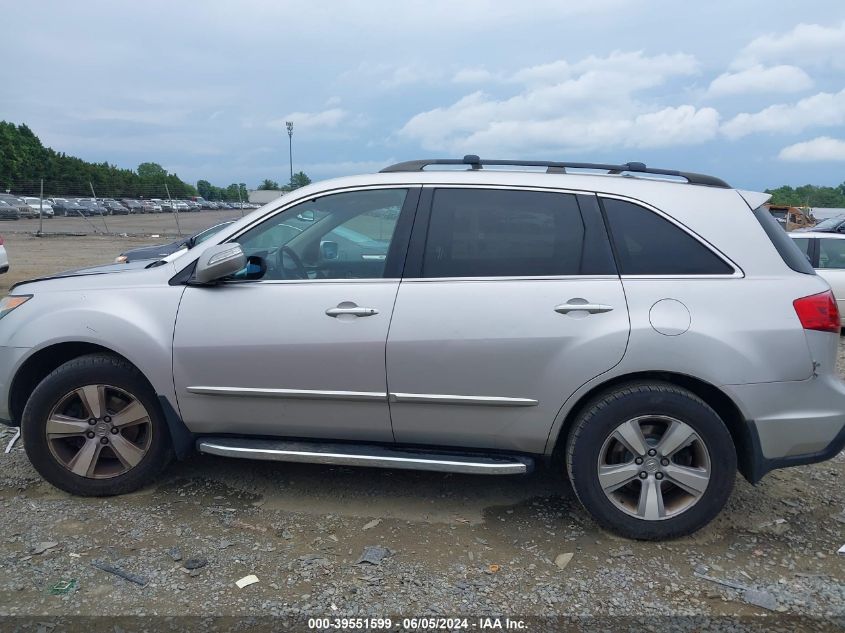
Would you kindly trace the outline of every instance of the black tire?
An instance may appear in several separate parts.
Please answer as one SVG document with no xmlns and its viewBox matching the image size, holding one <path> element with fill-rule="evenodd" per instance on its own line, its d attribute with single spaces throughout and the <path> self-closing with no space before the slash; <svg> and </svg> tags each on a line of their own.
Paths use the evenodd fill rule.
<svg viewBox="0 0 845 633">
<path fill-rule="evenodd" d="M 21 427 L 25 450 L 32 464 L 42 477 L 56 487 L 75 495 L 86 496 L 110 496 L 130 492 L 150 483 L 173 459 L 172 443 L 165 419 L 154 391 L 139 370 L 123 359 L 105 354 L 93 354 L 79 357 L 66 362 L 42 380 L 30 396 L 23 413 Z M 73 473 L 51 452 L 46 433 L 47 421 L 53 408 L 69 393 L 83 386 L 105 384 L 125 391 L 139 401 L 146 410 L 150 421 L 151 435 L 144 457 L 126 472 L 106 479 L 95 479 Z"/>
<path fill-rule="evenodd" d="M 675 538 L 690 534 L 703 527 L 719 514 L 730 496 L 737 471 L 736 451 L 730 434 L 724 423 L 714 410 L 692 392 L 669 383 L 655 382 L 634 383 L 618 386 L 598 396 L 586 405 L 574 422 L 566 446 L 566 466 L 572 486 L 579 500 L 601 527 L 624 537 L 641 540 L 658 540 Z M 677 419 L 692 428 L 701 440 L 709 453 L 710 479 L 704 491 L 692 505 L 679 514 L 658 520 L 647 520 L 627 513 L 612 502 L 599 483 L 599 459 L 606 441 L 619 425 L 640 416 L 665 416 Z"/>
</svg>

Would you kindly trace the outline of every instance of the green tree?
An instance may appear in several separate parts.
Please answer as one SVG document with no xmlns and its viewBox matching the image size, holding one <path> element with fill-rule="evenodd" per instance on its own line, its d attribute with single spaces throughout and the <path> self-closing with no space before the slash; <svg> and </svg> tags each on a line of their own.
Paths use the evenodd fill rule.
<svg viewBox="0 0 845 633">
<path fill-rule="evenodd" d="M 278 182 L 270 179 L 266 179 L 256 188 L 259 190 L 276 190 L 280 189 Z"/>
<path fill-rule="evenodd" d="M 140 177 L 145 180 L 157 180 L 162 181 L 168 176 L 167 172 L 160 164 L 151 162 L 145 162 L 138 165 L 137 172 Z"/>
<path fill-rule="evenodd" d="M 198 180 L 196 186 L 198 195 L 205 199 L 211 200 L 211 192 L 213 187 L 209 181 L 205 180 Z"/>
<path fill-rule="evenodd" d="M 311 179 L 303 172 L 301 171 L 296 173 L 295 173 L 291 179 L 289 184 L 286 189 L 290 191 L 294 190 L 312 183 Z"/>
</svg>

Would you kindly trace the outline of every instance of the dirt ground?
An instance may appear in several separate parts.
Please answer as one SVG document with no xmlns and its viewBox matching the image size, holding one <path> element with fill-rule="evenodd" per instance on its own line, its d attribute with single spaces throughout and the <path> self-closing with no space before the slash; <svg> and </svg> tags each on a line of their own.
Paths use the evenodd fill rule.
<svg viewBox="0 0 845 633">
<path fill-rule="evenodd" d="M 520 477 L 490 477 L 252 462 L 197 455 L 172 465 L 156 483 L 134 494 L 110 499 L 72 497 L 46 484 L 29 465 L 20 443 L 0 460 L 0 617 L 76 615 L 211 616 L 289 616 L 306 628 L 304 617 L 464 615 L 618 617 L 644 617 L 660 630 L 738 616 L 746 626 L 787 630 L 845 622 L 845 557 L 836 553 L 845 541 L 845 453 L 826 463 L 773 472 L 754 488 L 738 476 L 730 504 L 712 524 L 693 536 L 665 543 L 634 543 L 601 531 L 579 505 L 561 472 L 545 469 Z M 4 231 L 12 271 L 0 278 L 4 290 L 14 281 L 62 269 L 108 262 L 127 247 L 163 241 L 152 237 L 36 237 Z M 389 550 L 377 565 L 359 561 L 369 545 Z M 136 583 L 95 567 L 94 562 L 106 563 L 135 576 Z M 259 581 L 240 590 L 234 581 L 253 573 Z M 554 563 L 560 553 L 574 555 L 564 570 Z M 0 439 L 4 447 L 13 431 L 2 429 Z M 816 618 L 795 623 L 788 616 Z M 194 217 L 215 222 L 210 213 Z"/>
</svg>

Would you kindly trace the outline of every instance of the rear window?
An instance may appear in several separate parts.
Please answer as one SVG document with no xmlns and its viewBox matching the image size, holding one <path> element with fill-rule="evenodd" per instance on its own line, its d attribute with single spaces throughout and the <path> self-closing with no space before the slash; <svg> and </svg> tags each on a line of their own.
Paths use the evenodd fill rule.
<svg viewBox="0 0 845 633">
<path fill-rule="evenodd" d="M 814 275 L 815 271 L 806 256 L 788 235 L 766 207 L 760 206 L 752 212 L 787 266 L 797 272 Z"/>
<path fill-rule="evenodd" d="M 682 229 L 650 210 L 629 202 L 607 198 L 602 201 L 617 257 L 620 273 L 624 275 L 728 275 L 734 273 L 734 269 L 703 244 Z"/>
</svg>

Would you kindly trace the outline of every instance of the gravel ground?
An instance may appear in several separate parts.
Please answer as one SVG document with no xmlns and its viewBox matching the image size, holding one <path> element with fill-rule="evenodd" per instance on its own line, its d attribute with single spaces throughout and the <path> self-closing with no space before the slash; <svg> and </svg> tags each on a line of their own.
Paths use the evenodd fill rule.
<svg viewBox="0 0 845 633">
<path fill-rule="evenodd" d="M 729 505 L 711 525 L 691 537 L 659 544 L 627 541 L 600 530 L 579 505 L 562 474 L 543 469 L 529 476 L 505 478 L 251 462 L 198 455 L 173 465 L 156 484 L 131 495 L 108 499 L 74 498 L 44 483 L 31 467 L 19 442 L 11 453 L 0 456 L 0 616 L 111 615 L 264 615 L 313 616 L 464 614 L 631 616 L 804 616 L 845 618 L 845 557 L 836 554 L 845 541 L 845 453 L 826 463 L 773 472 L 754 488 L 739 476 Z M 126 243 L 102 238 L 36 238 L 6 235 L 13 271 L 1 281 L 6 285 L 23 275 L 64 262 L 84 242 L 92 264 L 120 251 Z M 136 577 L 134 583 L 96 566 L 111 566 Z M 253 573 L 259 582 L 240 589 L 234 583 Z M 555 562 L 561 554 L 573 554 L 563 569 Z M 13 431 L 4 428 L 0 433 L 4 447 Z M 371 562 L 360 562 L 367 547 Z"/>
</svg>

